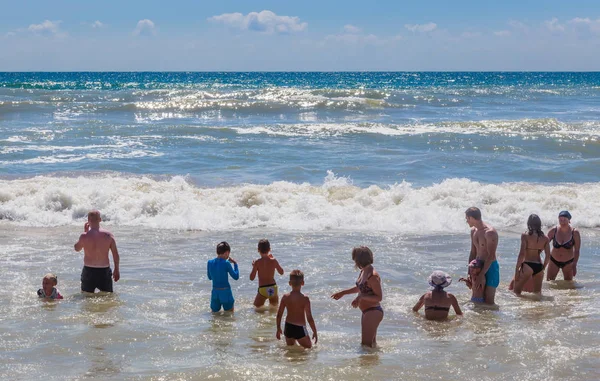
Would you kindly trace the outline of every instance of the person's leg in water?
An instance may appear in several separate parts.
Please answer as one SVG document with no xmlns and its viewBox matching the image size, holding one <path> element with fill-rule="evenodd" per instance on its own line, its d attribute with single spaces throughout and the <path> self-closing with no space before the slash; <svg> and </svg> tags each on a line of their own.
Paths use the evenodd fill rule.
<svg viewBox="0 0 600 381">
<path fill-rule="evenodd" d="M 547 266 L 546 280 L 549 281 L 556 280 L 559 270 L 558 266 L 552 262 L 552 259 Z"/>
<path fill-rule="evenodd" d="M 299 339 L 297 339 L 298 343 L 303 347 L 307 349 L 312 347 L 312 343 L 310 337 L 307 335 Z"/>
<path fill-rule="evenodd" d="M 375 309 L 376 310 L 372 310 L 364 312 L 361 319 L 362 337 L 362 345 L 372 347 L 376 347 L 376 341 L 377 329 L 383 318 L 383 312 Z"/>
<path fill-rule="evenodd" d="M 254 302 L 254 306 L 258 308 L 258 307 L 262 307 L 267 299 L 268 298 L 263 297 L 260 293 L 257 292 Z"/>
<path fill-rule="evenodd" d="M 573 262 L 571 262 L 563 267 L 562 270 L 564 280 L 569 281 L 573 280 L 574 275 L 573 274 Z"/>
<path fill-rule="evenodd" d="M 527 281 L 531 278 L 533 274 L 533 270 L 530 266 L 525 263 L 523 263 L 519 272 L 518 278 L 519 279 L 515 281 L 514 288 L 514 293 L 517 295 L 521 295 L 523 288 Z"/>
</svg>

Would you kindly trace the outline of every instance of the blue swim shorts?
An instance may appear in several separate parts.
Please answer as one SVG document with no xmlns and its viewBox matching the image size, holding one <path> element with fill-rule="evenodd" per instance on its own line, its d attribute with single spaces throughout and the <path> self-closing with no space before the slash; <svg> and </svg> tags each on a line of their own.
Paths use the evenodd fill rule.
<svg viewBox="0 0 600 381">
<path fill-rule="evenodd" d="M 210 307 L 213 312 L 218 312 L 222 306 L 225 311 L 233 309 L 234 305 L 234 298 L 232 292 L 230 288 L 227 289 L 213 289 L 211 293 L 211 300 Z"/>
<path fill-rule="evenodd" d="M 498 287 L 500 282 L 500 278 L 499 265 L 497 261 L 496 260 L 491 263 L 491 264 L 486 274 L 485 273 L 486 281 L 486 287 L 491 287 L 496 288 Z"/>
</svg>

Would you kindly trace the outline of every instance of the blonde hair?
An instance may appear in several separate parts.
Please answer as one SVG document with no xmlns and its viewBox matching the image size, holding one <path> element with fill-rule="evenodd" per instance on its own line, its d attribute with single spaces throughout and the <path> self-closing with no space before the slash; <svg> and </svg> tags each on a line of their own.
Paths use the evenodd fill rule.
<svg viewBox="0 0 600 381">
<path fill-rule="evenodd" d="M 359 246 L 352 249 L 352 258 L 354 261 L 357 268 L 361 269 L 373 263 L 373 254 L 371 250 L 365 246 Z"/>
<path fill-rule="evenodd" d="M 304 275 L 302 271 L 297 269 L 290 272 L 290 284 L 296 286 L 301 285 L 304 280 Z"/>
<path fill-rule="evenodd" d="M 51 273 L 47 273 L 44 277 L 44 279 L 48 279 L 52 281 L 53 281 L 54 285 L 57 285 L 57 276 L 55 274 Z"/>
</svg>

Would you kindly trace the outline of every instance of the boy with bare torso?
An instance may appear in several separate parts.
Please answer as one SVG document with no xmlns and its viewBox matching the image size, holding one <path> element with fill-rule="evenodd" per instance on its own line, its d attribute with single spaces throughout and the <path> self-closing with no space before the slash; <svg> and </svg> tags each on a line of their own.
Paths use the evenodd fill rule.
<svg viewBox="0 0 600 381">
<path fill-rule="evenodd" d="M 279 301 L 275 279 L 275 269 L 280 275 L 284 275 L 284 271 L 277 260 L 272 255 L 270 252 L 270 242 L 266 239 L 261 239 L 258 244 L 258 251 L 261 257 L 253 262 L 253 267 L 250 276 L 250 280 L 253 281 L 258 273 L 259 286 L 254 303 L 255 307 L 260 307 L 264 305 L 267 299 L 268 299 L 271 306 L 277 305 Z"/>
<path fill-rule="evenodd" d="M 301 288 L 304 284 L 304 274 L 299 270 L 293 270 L 290 274 L 290 279 L 289 284 L 292 288 L 291 292 L 283 296 L 277 314 L 277 329 L 276 336 L 279 341 L 281 338 L 281 322 L 284 310 L 288 309 L 285 323 L 284 334 L 287 345 L 292 346 L 297 341 L 303 348 L 311 348 L 312 344 L 311 340 L 306 329 L 306 322 L 307 320 L 313 332 L 313 338 L 316 344 L 318 340 L 316 325 L 312 316 L 311 306 L 309 298 L 301 293 Z"/>
</svg>

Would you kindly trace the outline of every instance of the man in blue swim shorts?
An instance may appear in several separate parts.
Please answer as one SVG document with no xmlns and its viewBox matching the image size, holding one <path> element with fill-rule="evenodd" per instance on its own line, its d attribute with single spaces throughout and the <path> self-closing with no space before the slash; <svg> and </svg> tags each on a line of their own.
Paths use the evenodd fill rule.
<svg viewBox="0 0 600 381">
<path fill-rule="evenodd" d="M 239 280 L 239 271 L 237 262 L 233 258 L 229 257 L 231 248 L 227 242 L 222 242 L 218 244 L 216 249 L 217 257 L 208 261 L 207 266 L 207 277 L 212 280 L 213 286 L 210 305 L 212 312 L 218 312 L 222 308 L 226 311 L 233 312 L 234 306 L 234 299 L 228 279 L 228 273 L 235 280 Z"/>
<path fill-rule="evenodd" d="M 481 211 L 475 207 L 471 207 L 465 211 L 466 221 L 471 228 L 471 249 L 469 259 L 469 263 L 475 259 L 483 261 L 483 268 L 479 276 L 473 278 L 473 285 L 485 285 L 484 299 L 486 304 L 494 305 L 496 289 L 499 285 L 500 280 L 499 265 L 496 259 L 496 251 L 498 243 L 498 235 L 495 229 L 491 226 L 483 222 L 481 216 Z"/>
</svg>

